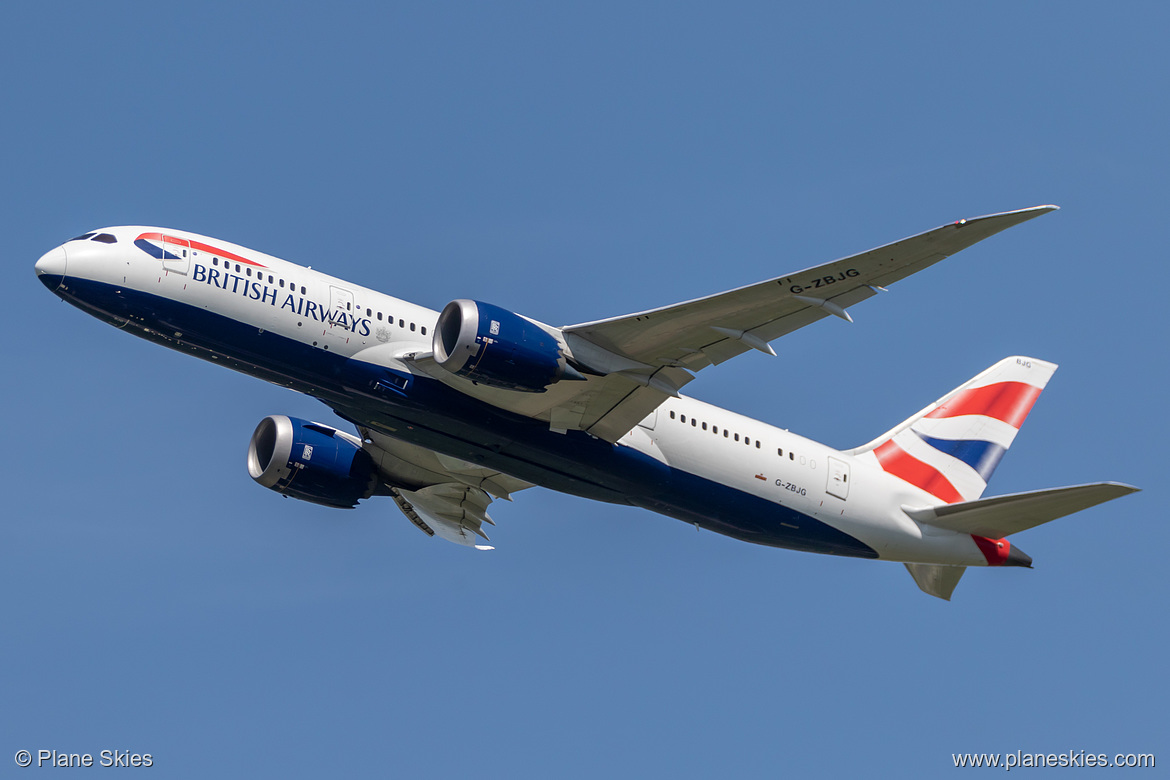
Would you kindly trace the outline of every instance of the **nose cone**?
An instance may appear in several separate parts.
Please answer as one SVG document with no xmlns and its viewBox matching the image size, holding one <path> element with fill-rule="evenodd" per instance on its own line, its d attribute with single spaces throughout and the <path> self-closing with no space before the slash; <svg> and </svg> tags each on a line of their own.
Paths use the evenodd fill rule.
<svg viewBox="0 0 1170 780">
<path fill-rule="evenodd" d="M 55 291 L 61 284 L 66 274 L 67 262 L 67 255 L 63 246 L 58 246 L 41 257 L 35 264 L 35 269 L 38 279 L 51 291 Z"/>
</svg>

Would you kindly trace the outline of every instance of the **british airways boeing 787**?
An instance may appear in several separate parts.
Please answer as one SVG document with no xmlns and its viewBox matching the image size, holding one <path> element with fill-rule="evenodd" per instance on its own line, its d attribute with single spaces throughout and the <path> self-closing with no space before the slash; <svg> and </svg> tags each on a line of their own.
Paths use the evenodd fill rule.
<svg viewBox="0 0 1170 780">
<path fill-rule="evenodd" d="M 262 419 L 251 438 L 246 465 L 254 480 L 278 493 L 332 507 L 351 508 L 370 496 L 388 496 L 423 533 L 486 550 L 489 503 L 535 485 L 607 502 L 638 506 L 744 541 L 805 551 L 903 562 L 923 591 L 948 600 L 967 566 L 1030 566 L 1032 560 L 1004 537 L 1137 490 L 1119 483 L 1100 483 L 983 498 L 988 481 L 1057 366 L 1037 358 L 1007 357 L 868 444 L 843 452 L 681 394 L 694 372 L 754 349 L 774 356 L 770 341 L 830 315 L 852 321 L 848 309 L 896 282 L 1002 230 L 1055 209 L 1042 206 L 960 221 L 841 260 L 711 296 L 615 318 L 557 328 L 478 300 L 455 300 L 438 312 L 239 246 L 180 230 L 135 226 L 112 227 L 77 236 L 37 260 L 37 277 L 57 296 L 119 329 L 316 397 L 356 426 L 357 436 L 319 423 L 277 415 Z"/>
</svg>

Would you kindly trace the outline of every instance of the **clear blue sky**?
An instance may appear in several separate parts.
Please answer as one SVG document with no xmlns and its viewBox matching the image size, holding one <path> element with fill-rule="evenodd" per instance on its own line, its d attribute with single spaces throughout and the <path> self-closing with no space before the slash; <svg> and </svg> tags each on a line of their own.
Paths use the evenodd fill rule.
<svg viewBox="0 0 1170 780">
<path fill-rule="evenodd" d="M 0 462 L 7 505 L 0 528 L 0 775 L 25 776 L 10 762 L 17 749 L 151 752 L 154 777 L 625 777 L 942 776 L 955 752 L 1151 752 L 1170 763 L 1167 735 L 1166 313 L 1167 71 L 1164 4 L 898 4 L 779 8 L 777 4 L 44 3 L 11 4 L 0 14 L 3 183 L 0 192 L 9 331 L 3 396 L 7 435 Z M 1036 570 L 970 570 L 949 605 L 920 593 L 902 566 L 752 547 L 655 515 L 532 490 L 494 509 L 496 552 L 482 555 L 423 537 L 384 499 L 346 513 L 282 499 L 248 479 L 243 456 L 252 427 L 270 412 L 333 420 L 318 402 L 126 336 L 55 299 L 34 280 L 35 258 L 72 235 L 111 223 L 172 226 L 218 236 L 437 308 L 458 296 L 483 299 L 560 325 L 688 299 L 817 264 L 964 217 L 1048 202 L 1063 209 L 998 236 L 856 307 L 853 326 L 832 318 L 775 343 L 778 359 L 752 353 L 700 375 L 687 392 L 842 448 L 863 443 L 1003 356 L 1024 353 L 1062 364 L 988 490 L 1003 493 L 1112 478 L 1145 491 L 1018 536 Z"/>
</svg>

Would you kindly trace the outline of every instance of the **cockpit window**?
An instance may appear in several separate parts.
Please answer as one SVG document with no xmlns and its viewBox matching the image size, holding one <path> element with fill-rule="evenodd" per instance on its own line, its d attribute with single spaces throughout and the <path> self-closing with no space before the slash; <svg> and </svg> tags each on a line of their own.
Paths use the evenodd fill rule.
<svg viewBox="0 0 1170 780">
<path fill-rule="evenodd" d="M 117 239 L 114 235 L 106 233 L 102 233 L 92 237 L 91 240 L 103 243 L 110 244 L 116 243 Z"/>
<path fill-rule="evenodd" d="M 76 241 L 85 240 L 89 239 L 95 235 L 94 231 L 80 235 L 74 238 L 70 239 L 70 241 Z"/>
</svg>

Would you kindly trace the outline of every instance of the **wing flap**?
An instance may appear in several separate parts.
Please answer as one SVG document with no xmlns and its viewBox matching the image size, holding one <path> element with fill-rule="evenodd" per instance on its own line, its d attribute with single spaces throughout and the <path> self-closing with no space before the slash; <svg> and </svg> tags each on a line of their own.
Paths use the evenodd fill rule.
<svg viewBox="0 0 1170 780">
<path fill-rule="evenodd" d="M 485 491 L 458 483 L 447 483 L 430 486 L 413 491 L 392 487 L 391 491 L 399 507 L 414 524 L 424 530 L 452 542 L 482 550 L 494 548 L 479 543 L 480 539 L 490 541 L 482 529 L 483 523 L 493 524 L 486 510 L 492 499 Z"/>
<path fill-rule="evenodd" d="M 511 493 L 531 487 L 530 483 L 488 468 L 402 441 L 371 428 L 359 426 L 364 447 L 378 466 L 381 478 L 403 514 L 425 534 L 479 549 L 492 549 L 478 541 L 489 539 L 482 529 L 484 524 L 495 525 L 487 510 L 494 497 L 511 500 Z"/>
<path fill-rule="evenodd" d="M 918 522 L 953 531 L 997 539 L 1022 531 L 1139 490 L 1131 486 L 1114 482 L 1105 482 L 1027 492 L 927 508 L 903 508 L 907 515 Z"/>
</svg>

